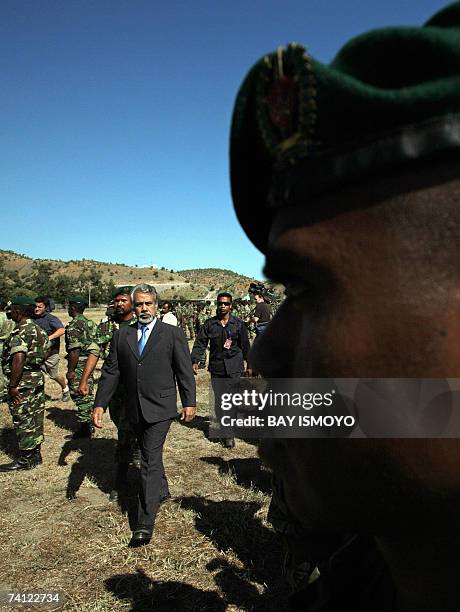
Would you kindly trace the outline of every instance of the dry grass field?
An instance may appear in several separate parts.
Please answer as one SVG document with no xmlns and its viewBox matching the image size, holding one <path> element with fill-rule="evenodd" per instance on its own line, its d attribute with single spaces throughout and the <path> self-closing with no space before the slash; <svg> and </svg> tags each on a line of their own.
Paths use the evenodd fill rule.
<svg viewBox="0 0 460 612">
<path fill-rule="evenodd" d="M 198 415 L 190 428 L 174 422 L 167 440 L 164 457 L 172 498 L 161 507 L 150 546 L 129 550 L 130 522 L 136 501 L 137 471 L 132 466 L 127 494 L 116 504 L 109 502 L 108 493 L 111 487 L 116 432 L 107 414 L 105 425 L 92 440 L 74 441 L 67 438 L 77 426 L 73 402 L 61 403 L 59 386 L 47 378 L 46 387 L 45 442 L 42 447 L 44 464 L 36 469 L 16 474 L 0 474 L 0 590 L 29 591 L 61 591 L 65 597 L 64 610 L 93 611 L 131 610 L 219 612 L 223 611 L 284 610 L 286 594 L 280 575 L 281 555 L 277 538 L 266 522 L 271 476 L 261 465 L 254 445 L 239 440 L 235 449 L 229 451 L 206 437 L 208 390 L 208 373 L 201 370 L 198 379 Z M 16 446 L 7 404 L 0 404 L 0 463 L 15 455 Z M 88 311 L 91 318 L 100 320 L 102 312 Z M 69 320 L 66 314 L 58 312 L 64 323 Z"/>
</svg>

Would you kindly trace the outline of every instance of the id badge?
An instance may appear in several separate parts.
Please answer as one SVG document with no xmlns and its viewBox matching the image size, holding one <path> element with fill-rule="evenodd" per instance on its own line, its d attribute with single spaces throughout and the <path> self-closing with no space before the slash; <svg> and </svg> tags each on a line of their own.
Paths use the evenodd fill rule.
<svg viewBox="0 0 460 612">
<path fill-rule="evenodd" d="M 228 349 L 230 348 L 232 344 L 232 340 L 231 338 L 227 338 L 224 344 L 224 349 Z"/>
</svg>

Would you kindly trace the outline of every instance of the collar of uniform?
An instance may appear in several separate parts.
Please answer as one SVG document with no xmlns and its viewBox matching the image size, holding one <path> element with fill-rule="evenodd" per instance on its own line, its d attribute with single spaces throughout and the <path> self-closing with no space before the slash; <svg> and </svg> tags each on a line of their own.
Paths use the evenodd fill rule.
<svg viewBox="0 0 460 612">
<path fill-rule="evenodd" d="M 25 326 L 27 324 L 31 324 L 29 323 L 33 322 L 31 318 L 27 318 L 20 321 L 16 324 L 18 327 Z"/>
<path fill-rule="evenodd" d="M 234 315 L 232 314 L 230 314 L 229 319 L 227 325 L 231 323 L 236 323 L 236 319 Z M 220 325 L 220 320 L 216 314 L 213 318 L 214 321 Z"/>
</svg>

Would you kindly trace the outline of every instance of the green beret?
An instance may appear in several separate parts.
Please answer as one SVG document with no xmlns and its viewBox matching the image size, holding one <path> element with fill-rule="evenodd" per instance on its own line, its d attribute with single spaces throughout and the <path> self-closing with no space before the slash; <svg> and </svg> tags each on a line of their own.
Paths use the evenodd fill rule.
<svg viewBox="0 0 460 612">
<path fill-rule="evenodd" d="M 135 286 L 124 286 L 116 288 L 112 293 L 110 298 L 114 298 L 119 295 L 130 295 L 134 287 Z"/>
<path fill-rule="evenodd" d="M 87 307 L 88 305 L 87 299 L 82 296 L 73 296 L 67 298 L 67 301 L 70 305 L 71 303 Z"/>
<path fill-rule="evenodd" d="M 237 216 L 248 236 L 259 249 L 265 250 L 270 226 L 279 209 L 300 205 L 311 211 L 313 219 L 323 212 L 315 210 L 314 201 L 323 194 L 377 177 L 393 175 L 432 161 L 460 156 L 460 1 L 439 12 L 422 27 L 394 27 L 376 30 L 354 38 L 341 49 L 331 64 L 325 65 L 313 59 L 302 46 L 294 44 L 262 58 L 249 72 L 238 93 L 232 120 L 230 152 L 230 167 L 232 194 Z"/>
<path fill-rule="evenodd" d="M 16 297 L 12 297 L 10 301 L 11 305 L 34 305 L 35 307 L 35 301 L 34 299 L 27 296 L 14 296 Z"/>
</svg>

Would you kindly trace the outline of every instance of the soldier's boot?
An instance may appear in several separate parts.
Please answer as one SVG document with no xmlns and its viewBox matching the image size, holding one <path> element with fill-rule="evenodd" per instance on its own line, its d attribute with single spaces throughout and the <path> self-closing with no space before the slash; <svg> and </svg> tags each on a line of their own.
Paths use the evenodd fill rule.
<svg viewBox="0 0 460 612">
<path fill-rule="evenodd" d="M 232 437 L 228 438 L 224 438 L 222 439 L 222 443 L 225 448 L 231 449 L 235 447 L 235 439 Z"/>
<path fill-rule="evenodd" d="M 42 464 L 41 445 L 37 445 L 33 451 L 33 455 L 31 460 L 34 464 L 35 465 L 31 467 L 37 466 Z"/>
<path fill-rule="evenodd" d="M 140 469 L 141 465 L 141 451 L 137 443 L 137 441 L 133 450 L 132 458 L 132 462 L 133 464 L 136 468 Z"/>
<path fill-rule="evenodd" d="M 112 489 L 109 495 L 109 501 L 114 502 L 118 501 L 120 493 L 126 485 L 127 481 L 127 475 L 129 466 L 129 462 L 119 462 L 117 466 L 115 477 L 115 481 Z"/>
<path fill-rule="evenodd" d="M 76 430 L 72 436 L 73 440 L 85 438 L 89 438 L 89 440 L 94 432 L 94 428 L 91 423 L 86 422 L 88 423 L 82 423 L 77 431 Z"/>
<path fill-rule="evenodd" d="M 14 461 L 8 464 L 0 465 L 0 472 L 13 472 L 27 470 L 31 469 L 41 464 L 42 460 L 40 450 L 40 445 L 34 449 L 30 450 L 25 450 L 21 451 L 20 456 Z"/>
</svg>

